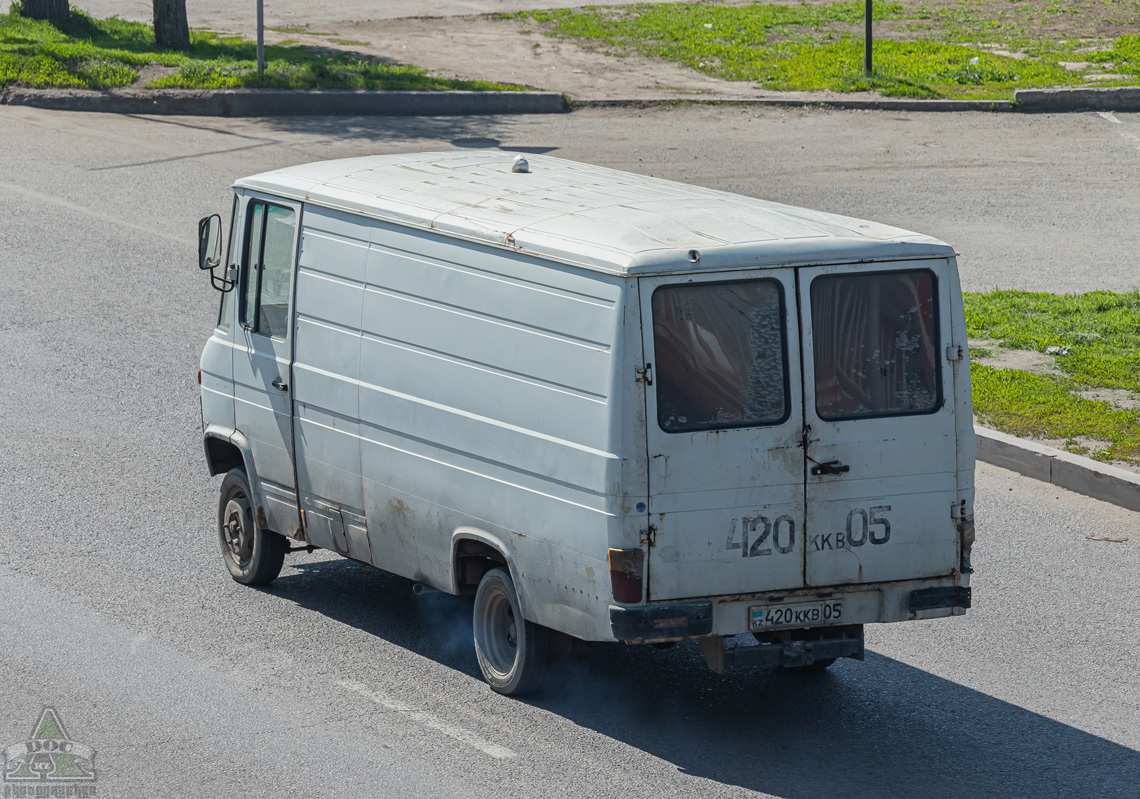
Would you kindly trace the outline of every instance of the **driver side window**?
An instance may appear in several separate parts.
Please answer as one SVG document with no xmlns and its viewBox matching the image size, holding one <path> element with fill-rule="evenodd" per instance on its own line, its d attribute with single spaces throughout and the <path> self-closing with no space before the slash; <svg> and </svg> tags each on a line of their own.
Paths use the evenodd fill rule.
<svg viewBox="0 0 1140 799">
<path fill-rule="evenodd" d="M 263 335 L 284 339 L 287 335 L 289 298 L 293 261 L 292 257 L 296 231 L 295 211 L 288 208 L 256 200 L 251 202 L 247 209 L 246 246 L 243 256 L 241 291 L 241 322 L 246 328 Z"/>
</svg>

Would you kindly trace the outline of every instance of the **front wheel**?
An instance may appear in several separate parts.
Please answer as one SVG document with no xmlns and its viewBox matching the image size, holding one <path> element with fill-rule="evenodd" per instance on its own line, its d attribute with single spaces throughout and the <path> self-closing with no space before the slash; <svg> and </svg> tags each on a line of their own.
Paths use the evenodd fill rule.
<svg viewBox="0 0 1140 799">
<path fill-rule="evenodd" d="M 504 695 L 519 695 L 532 692 L 538 688 L 545 673 L 549 652 L 548 637 L 546 628 L 525 620 L 522 615 L 519 600 L 509 573 L 504 568 L 493 568 L 484 574 L 475 595 L 473 624 L 476 653 L 483 676 L 492 689 Z"/>
<path fill-rule="evenodd" d="M 251 506 L 251 494 L 245 470 L 240 467 L 227 472 L 220 489 L 218 516 L 219 542 L 226 567 L 235 581 L 247 585 L 263 585 L 272 582 L 281 571 L 288 544 L 283 536 L 261 528 L 254 519 Z"/>
</svg>

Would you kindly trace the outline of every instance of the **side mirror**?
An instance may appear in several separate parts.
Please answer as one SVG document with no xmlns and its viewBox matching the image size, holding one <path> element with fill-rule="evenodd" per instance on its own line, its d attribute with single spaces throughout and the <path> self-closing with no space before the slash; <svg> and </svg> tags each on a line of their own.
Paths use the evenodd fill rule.
<svg viewBox="0 0 1140 799">
<path fill-rule="evenodd" d="M 219 215 L 214 214 L 200 219 L 198 227 L 198 240 L 199 268 L 203 270 L 212 270 L 221 264 L 221 219 Z"/>
</svg>

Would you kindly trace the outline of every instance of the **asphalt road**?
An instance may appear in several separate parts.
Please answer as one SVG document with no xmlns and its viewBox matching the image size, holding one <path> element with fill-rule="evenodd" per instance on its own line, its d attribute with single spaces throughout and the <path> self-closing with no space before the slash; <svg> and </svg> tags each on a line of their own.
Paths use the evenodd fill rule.
<svg viewBox="0 0 1140 799">
<path fill-rule="evenodd" d="M 1140 516 L 987 466 L 979 467 L 973 611 L 961 619 L 871 627 L 866 662 L 842 662 L 819 678 L 749 671 L 721 677 L 708 673 L 692 644 L 666 651 L 605 645 L 570 661 L 548 694 L 525 702 L 498 697 L 481 682 L 471 648 L 468 602 L 444 596 L 412 597 L 409 582 L 324 554 L 294 556 L 269 590 L 245 589 L 228 579 L 212 531 L 218 479 L 205 476 L 198 429 L 196 360 L 216 314 L 217 296 L 193 264 L 197 217 L 228 209 L 227 186 L 237 177 L 282 164 L 367 153 L 478 146 L 546 152 L 876 219 L 940 236 L 959 247 L 968 289 L 997 285 L 1056 290 L 1134 287 L 1140 118 L 1103 116 L 925 115 L 691 108 L 511 118 L 241 121 L 75 115 L 0 107 L 0 276 L 0 414 L 6 433 L 0 456 L 0 748 L 25 740 L 45 705 L 56 707 L 72 737 L 97 749 L 99 796 L 553 796 L 1004 797 L 1136 797 L 1140 783 Z M 1088 534 L 1127 536 L 1127 543 L 1089 541 Z"/>
</svg>

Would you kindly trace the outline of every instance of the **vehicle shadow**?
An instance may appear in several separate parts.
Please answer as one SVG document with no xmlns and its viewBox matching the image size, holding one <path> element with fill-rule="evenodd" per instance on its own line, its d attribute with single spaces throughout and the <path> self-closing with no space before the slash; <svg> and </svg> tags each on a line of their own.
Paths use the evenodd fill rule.
<svg viewBox="0 0 1140 799">
<path fill-rule="evenodd" d="M 1140 797 L 1140 752 L 1088 733 L 870 650 L 863 663 L 843 659 L 825 673 L 748 670 L 720 676 L 707 672 L 697 647 L 688 643 L 663 653 L 647 648 L 601 648 L 590 658 L 569 662 L 549 692 L 531 703 L 669 762 L 685 773 L 790 799 L 823 799 L 831 797 L 1034 797 Z"/>
<path fill-rule="evenodd" d="M 436 592 L 417 595 L 412 592 L 412 581 L 348 559 L 334 559 L 311 562 L 287 562 L 287 569 L 266 591 L 437 662 L 454 670 L 478 679 L 482 679 L 472 644 L 472 602 L 470 597 L 458 597 Z"/>
<path fill-rule="evenodd" d="M 544 692 L 527 703 L 673 764 L 681 773 L 790 799 L 831 799 L 835 797 L 1033 797 L 1140 797 L 1140 752 L 869 650 L 865 662 L 841 661 L 824 673 L 742 670 L 723 676 L 708 672 L 696 645 L 690 642 L 662 651 L 650 647 L 598 644 L 558 664 Z M 298 565 L 299 574 L 284 575 L 275 586 L 292 601 L 474 677 L 479 675 L 471 644 L 470 600 L 441 594 L 413 596 L 411 582 L 347 560 Z"/>
<path fill-rule="evenodd" d="M 371 142 L 381 145 L 391 142 L 408 151 L 445 149 L 449 146 L 462 149 L 495 149 L 532 154 L 545 154 L 560 149 L 555 146 L 517 146 L 503 143 L 513 138 L 514 130 L 525 126 L 525 119 L 515 115 L 441 116 L 292 116 L 283 115 L 261 120 L 266 128 L 280 133 L 320 137 L 327 136 L 329 140 Z"/>
</svg>

